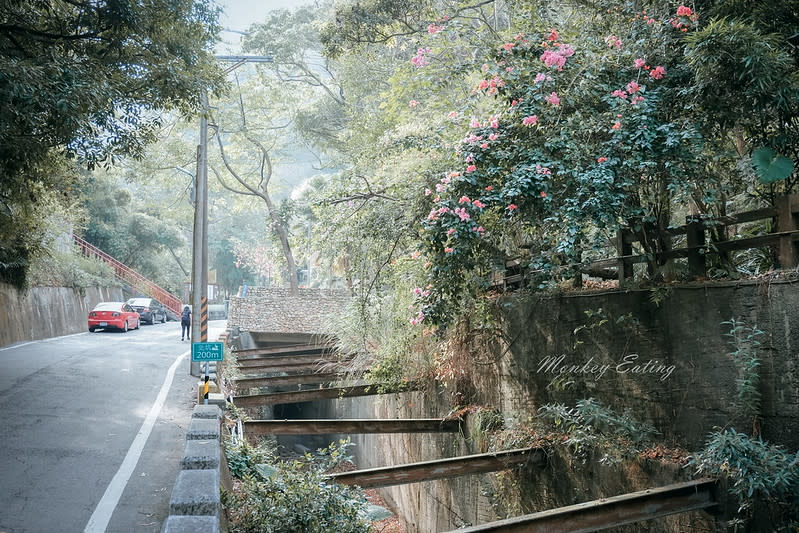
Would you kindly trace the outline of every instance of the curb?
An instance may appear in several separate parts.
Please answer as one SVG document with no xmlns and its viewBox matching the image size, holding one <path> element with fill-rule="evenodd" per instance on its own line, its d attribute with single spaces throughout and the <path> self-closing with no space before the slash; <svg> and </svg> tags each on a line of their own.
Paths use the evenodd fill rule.
<svg viewBox="0 0 799 533">
<path fill-rule="evenodd" d="M 190 426 L 186 436 L 186 444 L 181 462 L 181 468 L 171 494 L 169 505 L 169 515 L 162 525 L 161 533 L 194 533 L 198 531 L 213 533 L 218 533 L 221 529 L 220 472 L 221 458 L 220 435 L 220 423 L 222 412 L 217 405 L 195 405 Z"/>
</svg>

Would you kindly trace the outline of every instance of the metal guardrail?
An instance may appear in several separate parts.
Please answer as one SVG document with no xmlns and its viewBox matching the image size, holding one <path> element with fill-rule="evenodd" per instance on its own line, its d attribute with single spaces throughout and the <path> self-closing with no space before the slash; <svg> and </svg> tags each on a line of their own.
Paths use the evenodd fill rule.
<svg viewBox="0 0 799 533">
<path fill-rule="evenodd" d="M 104 261 L 114 269 L 114 273 L 116 277 L 130 284 L 137 289 L 162 303 L 165 307 L 178 316 L 181 314 L 182 304 L 181 300 L 129 267 L 73 233 L 72 238 L 76 245 L 81 249 L 81 253 L 87 257 L 92 257 Z"/>
<path fill-rule="evenodd" d="M 457 530 L 460 533 L 496 532 L 507 533 L 588 533 L 676 514 L 707 509 L 718 505 L 716 495 L 716 480 L 705 478 L 616 496 L 489 523 Z"/>
</svg>

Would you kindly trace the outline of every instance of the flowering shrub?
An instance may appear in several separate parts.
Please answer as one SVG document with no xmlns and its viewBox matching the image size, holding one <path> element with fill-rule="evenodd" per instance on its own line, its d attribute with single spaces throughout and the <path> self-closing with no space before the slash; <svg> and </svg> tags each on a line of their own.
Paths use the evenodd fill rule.
<svg viewBox="0 0 799 533">
<path fill-rule="evenodd" d="M 455 152 L 462 164 L 445 175 L 436 184 L 430 212 L 422 222 L 422 244 L 430 263 L 430 293 L 419 297 L 420 310 L 413 322 L 446 320 L 446 315 L 459 306 L 459 295 L 477 290 L 469 273 L 487 270 L 509 227 L 534 234 L 546 226 L 549 242 L 541 243 L 539 252 L 579 262 L 581 246 L 590 246 L 589 237 L 600 230 L 611 231 L 623 224 L 644 230 L 669 226 L 673 200 L 693 190 L 692 177 L 701 163 L 703 141 L 694 117 L 685 112 L 679 93 L 687 68 L 681 63 L 682 31 L 676 34 L 668 16 L 655 20 L 651 14 L 637 14 L 623 35 L 619 30 L 609 37 L 584 37 L 578 42 L 565 42 L 566 31 L 549 30 L 536 34 L 517 36 L 497 48 L 492 62 L 483 65 L 484 78 L 476 85 L 475 97 L 493 98 L 497 108 L 488 120 L 472 119 L 468 133 Z M 664 246 L 654 242 L 648 251 L 660 251 Z M 692 11 L 690 21 L 699 20 Z M 687 17 L 680 8 L 680 20 Z"/>
</svg>

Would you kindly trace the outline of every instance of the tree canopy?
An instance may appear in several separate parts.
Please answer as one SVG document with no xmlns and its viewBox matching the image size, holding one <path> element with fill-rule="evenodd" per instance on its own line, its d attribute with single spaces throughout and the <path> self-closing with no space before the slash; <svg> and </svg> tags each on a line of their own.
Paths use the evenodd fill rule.
<svg viewBox="0 0 799 533">
<path fill-rule="evenodd" d="M 210 50 L 218 31 L 218 9 L 211 0 L 156 0 L 144 3 L 133 1 L 34 0 L 29 2 L 2 0 L 0 4 L 0 98 L 5 103 L 0 110 L 0 229 L 0 279 L 24 286 L 27 263 L 42 247 L 41 219 L 47 215 L 40 209 L 45 196 L 55 201 L 75 193 L 76 163 L 89 168 L 110 164 L 119 156 L 140 156 L 145 146 L 156 138 L 160 110 L 188 113 L 198 108 L 202 91 L 219 91 L 224 83 Z"/>
</svg>

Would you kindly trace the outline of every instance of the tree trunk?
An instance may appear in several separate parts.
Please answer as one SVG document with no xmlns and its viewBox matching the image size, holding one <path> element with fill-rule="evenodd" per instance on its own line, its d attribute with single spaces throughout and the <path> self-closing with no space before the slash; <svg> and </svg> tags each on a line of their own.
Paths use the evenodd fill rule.
<svg viewBox="0 0 799 533">
<path fill-rule="evenodd" d="M 261 194 L 267 206 L 270 217 L 281 244 L 282 251 L 287 263 L 288 273 L 288 278 L 291 294 L 295 296 L 299 295 L 299 289 L 297 271 L 296 265 L 288 237 L 288 232 L 283 222 L 280 218 L 271 198 L 266 191 L 262 191 Z"/>
</svg>

